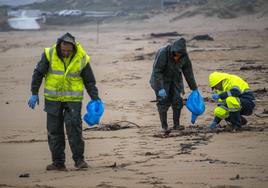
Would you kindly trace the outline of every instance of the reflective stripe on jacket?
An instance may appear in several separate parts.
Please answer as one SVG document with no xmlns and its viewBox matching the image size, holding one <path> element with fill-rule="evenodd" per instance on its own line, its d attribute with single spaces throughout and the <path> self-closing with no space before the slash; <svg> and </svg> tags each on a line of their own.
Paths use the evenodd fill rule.
<svg viewBox="0 0 268 188">
<path fill-rule="evenodd" d="M 49 63 L 49 69 L 47 74 L 45 78 L 45 87 L 44 94 L 46 99 L 54 101 L 69 102 L 82 101 L 83 97 L 83 93 L 84 87 L 83 81 L 80 75 L 81 72 L 86 65 L 89 62 L 90 58 L 83 49 L 81 45 L 78 42 L 76 45 L 77 51 L 66 69 L 63 61 L 59 58 L 57 54 L 56 45 L 51 48 L 45 48 L 45 54 L 47 59 Z"/>
</svg>

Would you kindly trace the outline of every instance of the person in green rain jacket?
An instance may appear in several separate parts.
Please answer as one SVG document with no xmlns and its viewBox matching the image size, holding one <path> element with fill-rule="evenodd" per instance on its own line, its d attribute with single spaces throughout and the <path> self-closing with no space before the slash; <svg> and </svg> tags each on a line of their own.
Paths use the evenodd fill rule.
<svg viewBox="0 0 268 188">
<path fill-rule="evenodd" d="M 182 97 L 180 96 L 184 93 L 183 74 L 191 90 L 197 90 L 197 85 L 195 80 L 191 62 L 187 53 L 186 46 L 186 42 L 184 38 L 180 38 L 171 44 L 168 44 L 167 46 L 160 48 L 156 54 L 153 66 L 153 68 L 150 80 L 150 84 L 153 89 L 155 93 L 157 102 L 157 106 L 160 118 L 162 130 L 166 133 L 171 132 L 168 128 L 167 119 L 167 112 L 170 106 L 172 106 L 173 114 L 173 129 L 183 129 L 183 126 L 180 125 L 180 116 L 183 105 Z"/>
<path fill-rule="evenodd" d="M 218 102 L 217 106 L 214 111 L 215 116 L 213 122 L 209 126 L 210 129 L 215 129 L 222 119 L 224 119 L 228 122 L 230 122 L 230 124 L 233 129 L 237 129 L 241 128 L 241 125 L 246 125 L 247 121 L 243 115 L 248 116 L 252 114 L 255 106 L 253 93 L 250 89 L 248 83 L 238 76 L 226 73 L 220 72 L 214 72 L 209 75 L 209 83 L 214 93 L 212 95 L 212 99 Z"/>
<path fill-rule="evenodd" d="M 45 48 L 41 59 L 34 70 L 32 78 L 31 89 L 32 94 L 29 99 L 28 104 L 30 108 L 34 109 L 35 105 L 39 103 L 39 98 L 38 93 L 44 77 L 45 81 L 44 91 L 45 101 L 45 107 L 44 109 L 47 113 L 47 122 L 48 142 L 52 157 L 52 164 L 50 164 L 45 168 L 48 170 L 66 170 L 65 161 L 65 144 L 64 123 L 66 128 L 66 132 L 71 150 L 73 155 L 72 157 L 75 163 L 75 167 L 79 169 L 88 167 L 87 163 L 84 158 L 84 141 L 82 137 L 82 127 L 81 112 L 84 86 L 92 100 L 100 100 L 93 72 L 89 63 L 90 58 L 79 43 L 75 41 L 75 37 L 68 32 L 58 39 L 56 44 L 49 48 Z"/>
</svg>

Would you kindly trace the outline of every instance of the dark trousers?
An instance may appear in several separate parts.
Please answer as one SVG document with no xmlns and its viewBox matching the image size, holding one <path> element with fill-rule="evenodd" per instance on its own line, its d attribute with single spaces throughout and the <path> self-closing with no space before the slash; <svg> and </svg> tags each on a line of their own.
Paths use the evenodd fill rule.
<svg viewBox="0 0 268 188">
<path fill-rule="evenodd" d="M 246 92 L 248 93 L 244 93 L 239 97 L 241 108 L 241 110 L 240 111 L 232 112 L 229 113 L 229 117 L 225 119 L 227 120 L 226 121 L 230 122 L 233 127 L 241 127 L 241 115 L 243 115 L 248 116 L 252 114 L 254 109 L 255 105 L 254 101 L 255 99 L 252 93 L 250 92 Z M 215 117 L 214 121 L 218 123 L 220 122 L 220 119 L 216 117 Z"/>
<path fill-rule="evenodd" d="M 241 108 L 241 113 L 240 111 L 241 115 L 243 115 L 248 116 L 252 114 L 255 107 L 254 99 L 255 101 L 255 99 L 252 93 L 250 92 L 242 94 L 240 98 Z"/>
<path fill-rule="evenodd" d="M 180 120 L 181 108 L 183 107 L 181 95 L 180 91 L 174 86 L 172 84 L 168 87 L 165 87 L 165 89 L 167 93 L 167 97 L 164 99 L 158 96 L 158 91 L 155 91 L 157 102 L 157 106 L 159 114 L 161 125 L 162 129 L 168 129 L 167 118 L 167 114 L 168 110 L 172 105 L 173 115 L 173 127 L 179 127 L 180 125 Z"/>
<path fill-rule="evenodd" d="M 47 120 L 48 142 L 49 146 L 52 156 L 52 160 L 54 164 L 65 164 L 65 142 L 64 125 L 65 123 L 66 132 L 71 150 L 73 155 L 72 158 L 76 163 L 84 159 L 84 141 L 82 137 L 82 130 L 81 109 L 81 102 L 68 102 L 64 103 L 54 103 L 58 105 L 57 113 L 53 113 L 47 112 Z"/>
</svg>

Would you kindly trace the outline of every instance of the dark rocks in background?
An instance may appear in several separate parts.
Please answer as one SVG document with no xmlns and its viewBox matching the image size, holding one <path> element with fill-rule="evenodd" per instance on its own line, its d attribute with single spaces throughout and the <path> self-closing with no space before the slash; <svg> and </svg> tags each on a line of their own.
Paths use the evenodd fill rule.
<svg viewBox="0 0 268 188">
<path fill-rule="evenodd" d="M 176 32 L 165 32 L 163 33 L 151 33 L 150 36 L 153 37 L 172 37 L 181 36 L 183 35 Z"/>
<path fill-rule="evenodd" d="M 214 41 L 214 38 L 208 35 L 209 34 L 205 34 L 203 35 L 198 35 L 194 36 L 191 40 L 201 40 Z"/>
<path fill-rule="evenodd" d="M 240 70 L 263 70 L 268 68 L 261 65 L 257 65 L 259 66 L 244 66 L 240 67 Z"/>
<path fill-rule="evenodd" d="M 265 88 L 261 89 L 257 89 L 252 92 L 257 95 L 267 94 L 267 89 Z"/>
</svg>

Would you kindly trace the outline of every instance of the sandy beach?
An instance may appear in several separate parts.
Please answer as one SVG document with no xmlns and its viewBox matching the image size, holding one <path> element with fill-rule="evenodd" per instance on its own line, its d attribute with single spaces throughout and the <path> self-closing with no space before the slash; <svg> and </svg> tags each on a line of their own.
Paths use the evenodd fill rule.
<svg viewBox="0 0 268 188">
<path fill-rule="evenodd" d="M 38 187 L 42 188 L 67 187 L 98 187 L 109 188 L 140 187 L 150 188 L 191 187 L 232 188 L 249 187 L 268 188 L 268 82 L 268 17 L 258 17 L 258 15 L 243 16 L 232 19 L 221 19 L 214 17 L 197 16 L 171 21 L 175 15 L 171 13 L 165 13 L 142 21 L 130 21 L 104 23 L 99 26 L 99 36 L 96 32 L 96 25 L 69 26 L 53 27 L 37 31 L 13 31 L 0 33 L 0 118 L 1 122 L 0 131 L 0 187 Z M 91 65 L 95 75 L 100 95 L 105 104 L 105 112 L 99 127 L 117 124 L 122 125 L 121 129 L 112 131 L 107 129 L 93 130 L 87 130 L 88 126 L 83 121 L 83 134 L 86 144 L 85 157 L 90 166 L 87 170 L 79 171 L 75 170 L 68 142 L 66 146 L 66 160 L 67 172 L 53 172 L 45 170 L 46 165 L 52 162 L 47 142 L 46 121 L 46 115 L 44 109 L 43 85 L 39 94 L 41 101 L 34 111 L 27 107 L 28 98 L 31 94 L 30 87 L 32 72 L 45 47 L 50 47 L 64 32 L 70 32 L 79 40 L 91 57 Z M 181 124 L 185 126 L 189 133 L 181 134 L 177 132 L 172 132 L 170 137 L 164 138 L 159 135 L 160 123 L 155 103 L 150 101 L 156 100 L 153 91 L 150 87 L 149 82 L 155 52 L 162 46 L 177 39 L 179 37 L 153 37 L 150 33 L 163 33 L 166 32 L 179 32 L 187 41 L 187 47 L 193 66 L 198 87 L 204 98 L 209 98 L 211 93 L 208 83 L 208 74 L 216 70 L 239 75 L 248 82 L 256 97 L 256 107 L 253 115 L 247 118 L 249 129 L 237 132 L 215 132 L 203 131 L 213 119 L 213 110 L 216 104 L 210 100 L 206 100 L 206 112 L 198 118 L 194 128 L 191 124 L 191 113 L 184 107 L 182 113 Z M 212 37 L 214 41 L 201 41 L 191 40 L 195 35 L 207 34 Z M 86 110 L 85 106 L 90 99 L 86 93 L 83 102 L 83 114 Z M 185 81 L 186 91 L 184 98 L 191 92 Z M 169 114 L 169 126 L 172 127 L 172 118 L 170 109 Z"/>
</svg>

